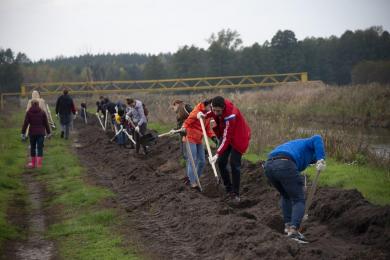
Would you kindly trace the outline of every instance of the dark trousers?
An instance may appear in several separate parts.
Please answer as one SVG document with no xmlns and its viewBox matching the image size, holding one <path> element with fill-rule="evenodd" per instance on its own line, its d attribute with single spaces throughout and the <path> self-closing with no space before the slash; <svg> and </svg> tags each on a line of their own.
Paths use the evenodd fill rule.
<svg viewBox="0 0 390 260">
<path fill-rule="evenodd" d="M 242 154 L 237 151 L 231 146 L 229 146 L 229 148 L 219 157 L 217 162 L 223 182 L 227 192 L 233 192 L 237 195 L 239 195 L 240 185 L 240 178 L 241 160 Z M 228 171 L 227 166 L 229 159 L 230 156 L 230 165 L 232 177 L 232 182 L 231 180 L 229 170 Z"/>
<path fill-rule="evenodd" d="M 141 136 L 145 135 L 147 128 L 147 124 L 145 123 L 143 124 L 139 127 L 139 129 L 140 133 L 139 133 L 135 131 L 134 132 L 134 137 L 136 144 L 136 153 L 139 153 L 140 146 L 141 146 L 140 142 Z M 146 153 L 146 148 L 143 144 L 142 146 L 143 148 Z"/>
<path fill-rule="evenodd" d="M 34 156 L 42 157 L 43 155 L 44 137 L 43 135 L 31 135 L 29 136 L 30 142 L 30 151 L 31 157 L 36 157 Z"/>
<path fill-rule="evenodd" d="M 265 174 L 269 180 L 272 185 L 278 190 L 281 195 L 281 207 L 283 212 L 284 222 L 299 228 L 304 214 L 305 207 L 304 186 L 304 182 L 294 162 L 289 160 L 281 159 L 275 160 L 268 160 L 265 165 Z"/>
</svg>

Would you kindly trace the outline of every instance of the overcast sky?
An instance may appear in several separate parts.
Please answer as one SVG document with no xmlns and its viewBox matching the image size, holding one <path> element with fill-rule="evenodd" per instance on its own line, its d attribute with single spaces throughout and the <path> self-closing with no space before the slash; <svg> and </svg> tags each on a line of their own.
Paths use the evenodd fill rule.
<svg viewBox="0 0 390 260">
<path fill-rule="evenodd" d="M 309 36 L 326 37 L 333 35 L 339 36 L 347 29 L 365 29 L 373 25 L 382 25 L 385 30 L 390 30 L 390 0 L 384 0 L 250 0 L 100 0 L 0 0 L 0 48 L 9 48 L 26 53 L 31 59 L 52 58 L 61 55 L 70 56 L 88 53 L 126 53 L 130 52 L 147 53 L 174 52 L 181 46 L 194 44 L 199 47 L 208 47 L 206 40 L 211 34 L 227 28 L 237 30 L 240 34 L 245 47 L 256 42 L 262 43 L 266 40 L 270 40 L 277 30 L 289 29 L 294 31 L 299 40 Z"/>
</svg>

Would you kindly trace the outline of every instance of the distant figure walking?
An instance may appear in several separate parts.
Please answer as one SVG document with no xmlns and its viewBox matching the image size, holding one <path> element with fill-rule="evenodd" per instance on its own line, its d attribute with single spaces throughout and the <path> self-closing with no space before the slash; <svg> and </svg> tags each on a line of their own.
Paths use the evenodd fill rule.
<svg viewBox="0 0 390 260">
<path fill-rule="evenodd" d="M 72 114 L 75 115 L 76 111 L 73 100 L 68 94 L 68 90 L 65 89 L 62 95 L 57 99 L 56 106 L 56 115 L 59 116 L 61 127 L 61 138 L 69 139 L 69 134 L 70 126 L 72 122 Z"/>
</svg>

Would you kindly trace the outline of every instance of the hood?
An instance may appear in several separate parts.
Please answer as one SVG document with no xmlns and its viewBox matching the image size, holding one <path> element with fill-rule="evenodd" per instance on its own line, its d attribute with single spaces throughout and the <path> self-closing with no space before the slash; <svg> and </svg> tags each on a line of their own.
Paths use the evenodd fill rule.
<svg viewBox="0 0 390 260">
<path fill-rule="evenodd" d="M 41 111 L 40 107 L 38 106 L 40 105 L 34 105 L 36 104 L 32 105 L 28 112 L 33 113 L 37 113 Z"/>
<path fill-rule="evenodd" d="M 34 90 L 32 93 L 32 99 L 39 99 L 40 97 L 40 95 L 38 91 Z"/>
</svg>

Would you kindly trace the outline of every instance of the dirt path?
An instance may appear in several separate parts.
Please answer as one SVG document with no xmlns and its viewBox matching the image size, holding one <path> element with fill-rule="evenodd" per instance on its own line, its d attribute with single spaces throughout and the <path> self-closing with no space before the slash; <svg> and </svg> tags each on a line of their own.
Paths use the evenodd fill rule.
<svg viewBox="0 0 390 260">
<path fill-rule="evenodd" d="M 242 201 L 239 207 L 232 206 L 222 199 L 224 192 L 216 187 L 214 178 L 208 166 L 201 182 L 206 191 L 202 193 L 191 190 L 182 183 L 181 179 L 184 175 L 184 169 L 179 165 L 180 153 L 177 141 L 169 138 L 160 139 L 147 158 L 135 158 L 132 150 L 122 149 L 110 142 L 108 137 L 96 125 L 79 126 L 78 148 L 75 148 L 82 162 L 87 169 L 90 179 L 99 184 L 108 187 L 117 194 L 117 204 L 127 212 L 126 221 L 122 229 L 127 229 L 129 235 L 138 237 L 148 253 L 158 259 L 335 259 L 390 259 L 390 207 L 376 207 L 364 200 L 359 192 L 352 190 L 348 191 L 335 189 L 319 189 L 312 207 L 310 220 L 305 224 L 307 229 L 305 233 L 311 244 L 301 245 L 287 239 L 282 233 L 283 224 L 278 206 L 278 195 L 273 188 L 268 186 L 259 166 L 245 162 L 242 167 Z"/>
<path fill-rule="evenodd" d="M 19 217 L 19 226 L 25 227 L 27 235 L 26 239 L 24 240 L 10 242 L 6 247 L 5 252 L 5 259 L 36 260 L 34 259 L 44 260 L 55 259 L 55 247 L 53 242 L 45 238 L 45 233 L 47 230 L 47 217 L 43 207 L 43 204 L 45 200 L 45 194 L 41 183 L 36 178 L 32 172 L 27 172 L 23 174 L 23 181 L 27 188 L 28 196 L 28 207 L 25 211 L 25 215 L 21 218 L 18 216 L 10 216 L 13 217 Z"/>
</svg>

